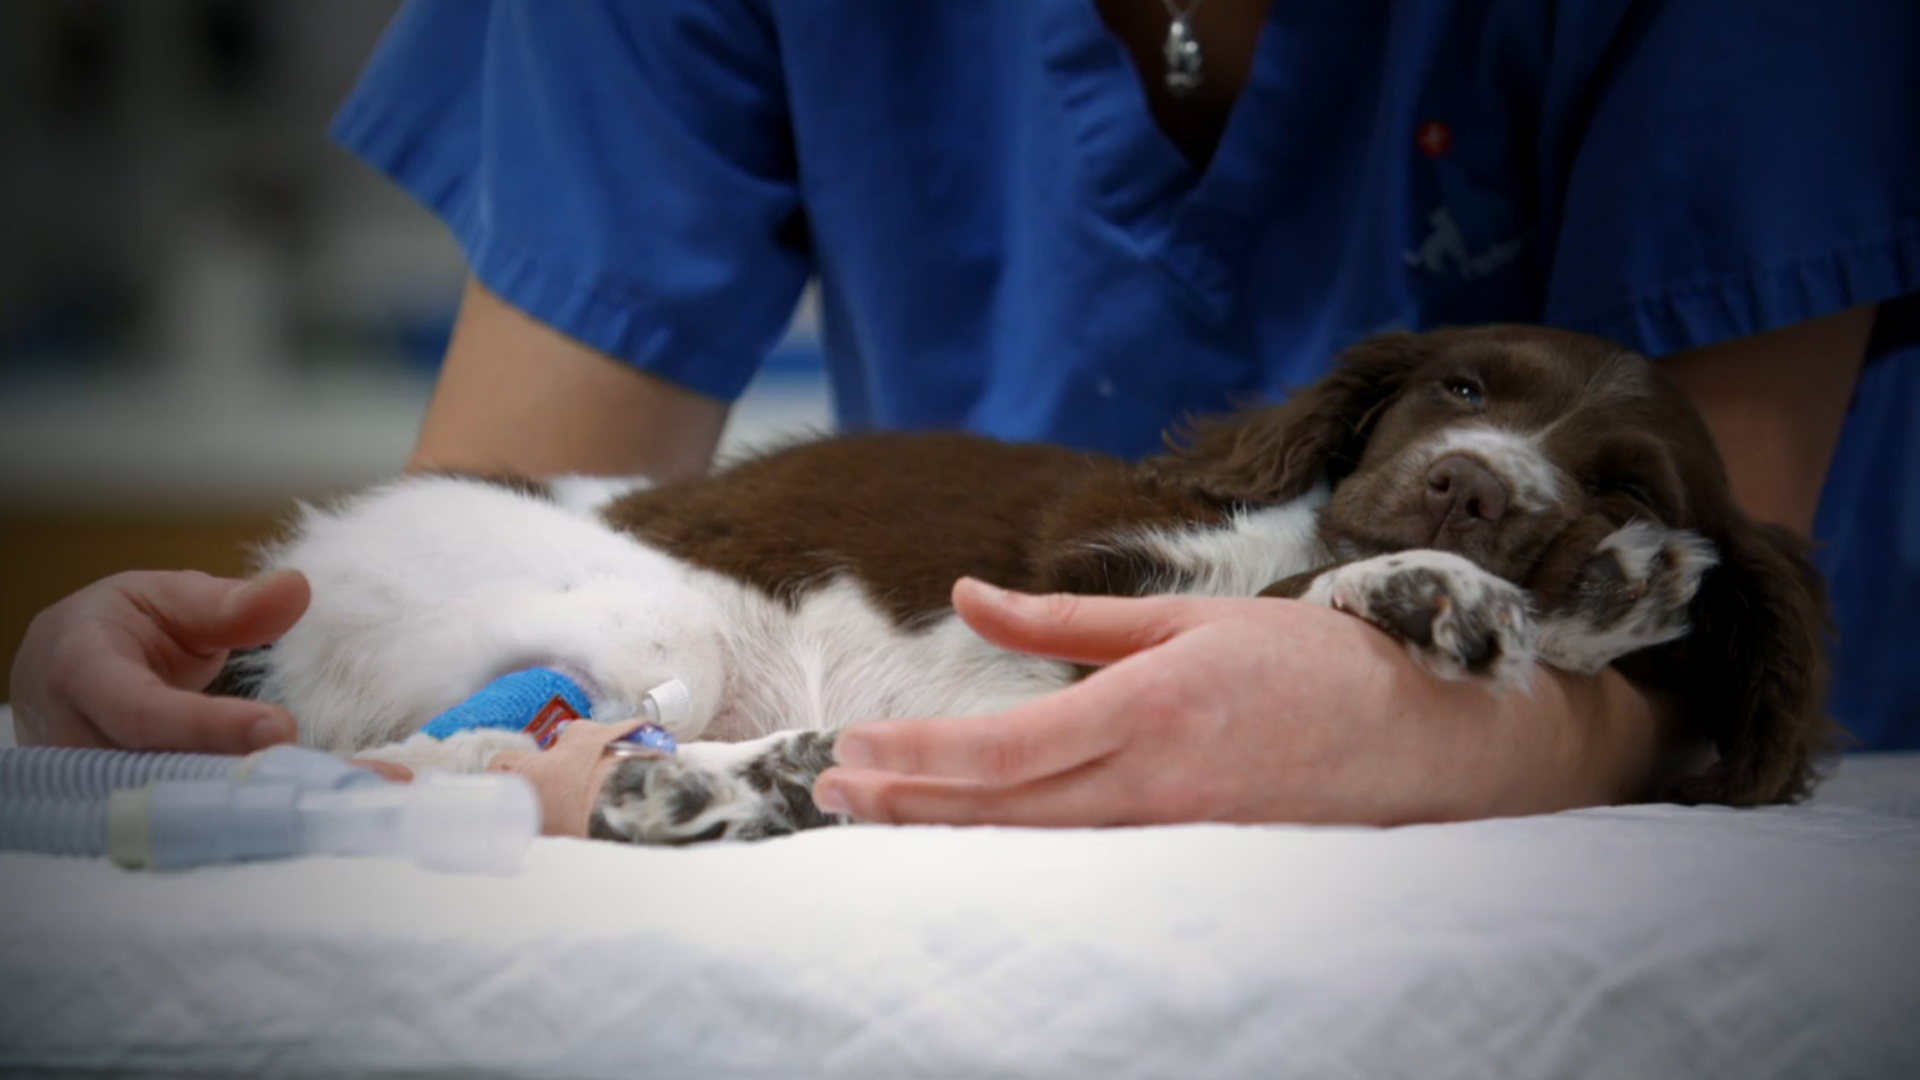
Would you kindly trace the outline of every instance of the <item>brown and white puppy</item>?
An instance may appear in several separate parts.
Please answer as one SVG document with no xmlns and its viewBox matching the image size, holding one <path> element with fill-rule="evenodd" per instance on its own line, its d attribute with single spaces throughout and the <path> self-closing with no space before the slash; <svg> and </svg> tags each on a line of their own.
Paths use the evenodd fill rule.
<svg viewBox="0 0 1920 1080">
<path fill-rule="evenodd" d="M 497 751 L 530 747 L 526 736 L 476 732 L 440 742 L 414 733 L 430 718 L 509 670 L 544 663 L 578 675 L 603 718 L 630 714 L 646 690 L 671 677 L 688 684 L 695 703 L 675 758 L 623 762 L 599 797 L 594 833 L 644 843 L 759 837 L 830 822 L 807 797 L 838 727 L 861 718 L 992 713 L 1069 683 L 1075 668 L 988 647 L 953 615 L 948 590 L 962 574 L 1027 591 L 1120 594 L 1290 595 L 1350 611 L 1405 641 L 1417 660 L 1444 677 L 1483 679 L 1497 692 L 1523 684 L 1536 660 L 1583 673 L 1613 664 L 1673 701 L 1712 763 L 1663 792 L 1668 798 L 1746 805 L 1802 796 L 1830 728 L 1823 715 L 1826 613 L 1821 582 L 1790 533 L 1751 522 L 1734 504 L 1706 428 L 1645 359 L 1601 339 L 1537 328 L 1497 327 L 1376 338 L 1353 349 L 1331 375 L 1284 404 L 1193 423 L 1170 439 L 1170 453 L 1137 464 L 1045 445 L 1009 445 L 967 435 L 871 435 L 823 440 L 764 455 L 685 484 L 572 477 L 541 484 L 440 476 L 410 477 L 325 511 L 309 511 L 266 565 L 302 569 L 314 583 L 313 609 L 280 644 L 242 659 L 238 674 L 258 695 L 289 707 L 310 744 L 413 764 L 479 769 Z"/>
<path fill-rule="evenodd" d="M 1342 563 L 1411 548 L 1451 552 L 1526 590 L 1537 656 L 1568 671 L 1594 671 L 1619 658 L 1624 672 L 1668 695 L 1717 760 L 1663 794 L 1682 801 L 1748 804 L 1791 800 L 1807 793 L 1815 758 L 1838 734 L 1824 714 L 1830 617 L 1822 579 L 1807 558 L 1807 544 L 1785 528 L 1753 522 L 1735 503 L 1710 435 L 1692 405 L 1643 358 L 1602 338 L 1538 328 L 1496 327 L 1375 338 L 1349 353 L 1335 372 L 1285 405 L 1233 421 L 1201 423 L 1180 455 L 1215 497 L 1252 500 L 1288 499 L 1323 481 L 1334 492 L 1320 519 L 1322 540 Z M 1323 590 L 1344 571 L 1338 567 L 1309 576 Z M 1296 580 L 1273 590 L 1287 595 L 1305 591 Z"/>
</svg>

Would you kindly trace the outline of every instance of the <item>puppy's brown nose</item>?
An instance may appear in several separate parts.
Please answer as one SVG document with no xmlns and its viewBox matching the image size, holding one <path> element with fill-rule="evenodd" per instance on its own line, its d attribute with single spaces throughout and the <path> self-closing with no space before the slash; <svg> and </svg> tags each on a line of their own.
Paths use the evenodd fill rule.
<svg viewBox="0 0 1920 1080">
<path fill-rule="evenodd" d="M 1454 454 L 1443 458 L 1433 464 L 1427 473 L 1426 506 L 1436 531 L 1446 528 L 1464 528 L 1484 522 L 1496 522 L 1504 515 L 1507 504 L 1507 492 L 1501 480 L 1484 466 L 1464 455 Z"/>
</svg>

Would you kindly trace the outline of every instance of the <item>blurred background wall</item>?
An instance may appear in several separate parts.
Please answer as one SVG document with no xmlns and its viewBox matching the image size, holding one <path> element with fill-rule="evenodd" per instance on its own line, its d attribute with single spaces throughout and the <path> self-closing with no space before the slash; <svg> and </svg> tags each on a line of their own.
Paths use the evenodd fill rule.
<svg viewBox="0 0 1920 1080">
<path fill-rule="evenodd" d="M 269 535 L 297 499 L 325 498 L 393 474 L 405 461 L 430 389 L 464 273 L 459 253 L 437 222 L 385 181 L 325 141 L 325 127 L 399 0 L 0 0 L 0 662 L 0 700 L 7 699 L 6 670 L 31 614 L 89 581 L 126 568 L 193 568 L 234 575 L 245 571 L 247 546 Z M 829 411 L 806 303 L 788 340 L 733 414 L 727 450 L 829 424 Z"/>
</svg>

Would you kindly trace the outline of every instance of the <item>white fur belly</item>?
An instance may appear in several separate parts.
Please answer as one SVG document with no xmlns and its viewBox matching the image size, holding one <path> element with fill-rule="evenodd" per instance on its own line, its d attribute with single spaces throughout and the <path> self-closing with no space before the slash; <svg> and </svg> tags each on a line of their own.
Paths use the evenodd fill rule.
<svg viewBox="0 0 1920 1080">
<path fill-rule="evenodd" d="M 400 739 L 503 673 L 535 664 L 558 665 L 588 677 L 597 715 L 629 715 L 646 690 L 671 677 L 685 681 L 694 697 L 694 719 L 679 737 L 739 740 L 789 728 L 828 727 L 868 718 L 995 712 L 1064 684 L 1071 678 L 1065 665 L 1004 652 L 983 642 L 950 614 L 921 632 L 897 629 L 852 580 L 839 579 L 812 590 L 792 609 L 726 576 L 690 567 L 606 526 L 587 504 L 563 499 L 559 505 L 479 482 L 435 477 L 404 480 L 327 511 L 310 512 L 294 539 L 269 554 L 267 565 L 305 571 L 314 586 L 313 607 L 293 631 L 258 659 L 261 697 L 285 704 L 300 722 L 304 741 L 336 751 L 360 750 Z"/>
<path fill-rule="evenodd" d="M 725 616 L 732 659 L 728 702 L 717 717 L 709 737 L 725 740 L 750 739 L 784 729 L 831 728 L 866 719 L 985 714 L 1000 711 L 1067 684 L 1072 678 L 1067 665 L 1001 650 L 978 637 L 950 612 L 923 630 L 902 630 L 874 605 L 858 583 L 844 577 L 807 593 L 793 610 L 719 574 L 700 573 L 698 584 L 716 598 Z"/>
<path fill-rule="evenodd" d="M 627 673 L 632 681 L 609 677 L 596 689 L 597 705 L 632 707 L 644 691 L 670 675 L 685 681 L 697 696 L 715 702 L 724 683 L 722 634 L 712 602 L 689 583 L 687 567 L 612 530 L 591 516 L 483 483 L 436 477 L 404 480 L 327 511 L 310 511 L 294 539 L 268 554 L 267 567 L 300 569 L 313 583 L 313 605 L 298 625 L 259 660 L 261 697 L 285 704 L 300 722 L 304 741 L 332 750 L 358 749 L 403 737 L 500 674 L 533 664 L 563 663 L 583 671 Z"/>
</svg>

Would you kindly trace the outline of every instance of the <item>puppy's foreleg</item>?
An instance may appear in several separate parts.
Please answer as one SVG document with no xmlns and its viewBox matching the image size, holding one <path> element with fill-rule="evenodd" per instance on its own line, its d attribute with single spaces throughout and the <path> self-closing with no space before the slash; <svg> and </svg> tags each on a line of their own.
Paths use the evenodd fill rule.
<svg viewBox="0 0 1920 1080">
<path fill-rule="evenodd" d="M 1705 573 L 1719 562 L 1711 544 L 1696 534 L 1647 522 L 1632 522 L 1603 539 L 1565 588 L 1543 599 L 1537 641 L 1540 657 L 1560 669 L 1581 673 L 1596 672 L 1629 653 L 1675 640 L 1688 632 L 1688 609 Z"/>
<path fill-rule="evenodd" d="M 783 731 L 760 739 L 738 743 L 700 742 L 682 745 L 675 755 L 656 758 L 631 758 L 614 767 L 600 794 L 589 826 L 592 837 L 647 844 L 682 844 L 718 839 L 755 840 L 838 823 L 845 819 L 819 811 L 810 795 L 815 778 L 833 764 L 834 731 Z"/>
<path fill-rule="evenodd" d="M 1291 597 L 1354 614 L 1404 642 L 1418 664 L 1448 679 L 1487 678 L 1499 687 L 1525 687 L 1536 655 L 1526 593 L 1520 587 L 1493 575 L 1461 556 L 1430 550 L 1412 550 L 1342 564 L 1286 579 L 1264 590 L 1262 595 Z"/>
<path fill-rule="evenodd" d="M 402 765 L 416 773 L 431 769 L 465 773 L 483 773 L 495 755 L 505 752 L 533 753 L 539 750 L 539 744 L 527 734 L 499 729 L 478 729 L 456 733 L 442 740 L 423 734 L 416 734 L 402 741 L 359 751 L 353 754 L 354 758 Z"/>
</svg>

